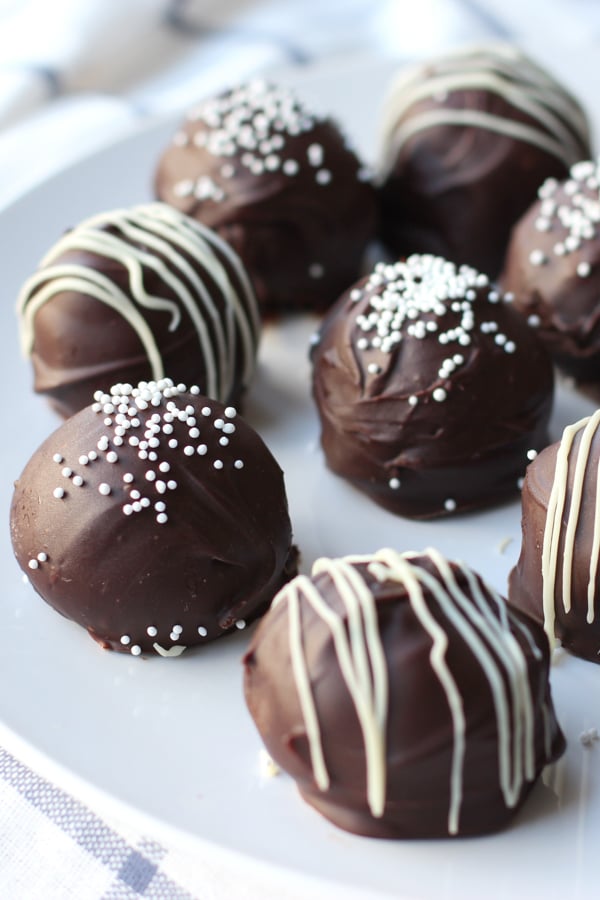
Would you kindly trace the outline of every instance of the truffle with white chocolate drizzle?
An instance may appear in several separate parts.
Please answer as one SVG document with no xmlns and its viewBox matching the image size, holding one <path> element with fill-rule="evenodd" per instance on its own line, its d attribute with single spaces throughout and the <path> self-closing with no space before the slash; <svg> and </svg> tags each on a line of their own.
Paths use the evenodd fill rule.
<svg viewBox="0 0 600 900">
<path fill-rule="evenodd" d="M 516 497 L 528 456 L 548 444 L 547 427 L 553 399 L 553 374 L 549 357 L 537 336 L 486 276 L 467 266 L 459 267 L 436 256 L 414 255 L 401 262 L 377 265 L 373 273 L 348 290 L 325 318 L 311 349 L 313 365 L 313 389 L 321 421 L 321 440 L 328 466 L 391 511 L 416 518 L 446 515 Z"/>
<path fill-rule="evenodd" d="M 389 89 L 381 121 L 379 178 L 381 183 L 382 230 L 384 239 L 397 256 L 413 252 L 434 252 L 460 263 L 467 263 L 496 278 L 500 270 L 512 227 L 534 199 L 539 185 L 546 177 L 565 178 L 571 165 L 591 154 L 588 120 L 580 104 L 562 84 L 513 45 L 493 42 L 464 48 L 402 71 Z"/>
<path fill-rule="evenodd" d="M 218 231 L 240 254 L 252 279 L 262 308 L 271 311 L 327 308 L 359 274 L 362 257 L 375 232 L 375 196 L 368 171 L 334 121 L 310 110 L 288 87 L 254 79 L 203 101 L 191 110 L 157 163 L 155 187 L 157 197 Z"/>
<path fill-rule="evenodd" d="M 61 415 L 69 415 L 86 405 L 95 389 L 107 390 L 116 380 L 135 382 L 145 379 L 160 379 L 166 374 L 178 380 L 200 384 L 203 393 L 220 401 L 239 403 L 253 376 L 260 330 L 257 301 L 244 267 L 235 252 L 214 232 L 164 204 L 156 203 L 105 212 L 84 220 L 58 240 L 41 261 L 38 271 L 24 283 L 17 302 L 23 352 L 32 359 L 36 391 L 47 396 Z"/>
<path fill-rule="evenodd" d="M 34 454 L 16 483 L 11 508 L 11 535 L 15 556 L 37 592 L 55 609 L 85 628 L 102 647 L 135 655 L 150 653 L 176 657 L 186 648 L 212 640 L 262 615 L 277 590 L 295 573 L 296 552 L 293 546 L 282 471 L 260 437 L 231 407 L 205 397 L 195 385 L 189 389 L 164 378 L 157 382 L 114 385 L 109 393 L 97 392 L 94 403 L 64 422 Z"/>
<path fill-rule="evenodd" d="M 437 837 L 481 834 L 504 827 L 519 808 L 545 764 L 560 755 L 565 743 L 555 718 L 548 683 L 549 650 L 541 627 L 524 615 L 508 610 L 504 600 L 466 565 L 447 561 L 439 552 L 402 553 L 387 549 L 369 555 L 317 560 L 310 576 L 300 575 L 281 590 L 254 636 L 245 659 L 245 690 L 248 706 L 272 759 L 295 778 L 303 798 L 338 826 L 357 833 L 383 837 Z"/>
<path fill-rule="evenodd" d="M 600 663 L 600 613 L 598 599 L 600 595 L 600 480 L 598 476 L 600 461 L 600 410 L 564 429 L 561 440 L 538 455 L 528 468 L 523 489 L 522 545 L 519 559 L 509 578 L 509 602 L 543 622 L 552 646 L 558 638 L 564 648 L 588 660 Z"/>
<path fill-rule="evenodd" d="M 600 287 L 600 160 L 583 160 L 573 165 L 567 178 L 560 182 L 549 178 L 539 188 L 538 197 L 514 228 L 500 281 L 503 287 L 514 294 L 514 305 L 537 330 L 560 369 L 598 396 L 600 392 L 600 308 L 598 302 Z"/>
</svg>

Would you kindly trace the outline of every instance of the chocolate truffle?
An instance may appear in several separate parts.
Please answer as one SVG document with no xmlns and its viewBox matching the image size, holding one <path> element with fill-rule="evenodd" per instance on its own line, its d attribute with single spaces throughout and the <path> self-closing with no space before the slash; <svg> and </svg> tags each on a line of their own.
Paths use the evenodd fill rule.
<svg viewBox="0 0 600 900">
<path fill-rule="evenodd" d="M 321 440 L 328 466 L 390 511 L 414 518 L 428 518 L 480 507 L 516 497 L 530 452 L 548 444 L 547 426 L 553 400 L 553 375 L 551 362 L 537 335 L 485 277 L 468 266 L 459 267 L 438 257 L 414 255 L 399 263 L 377 265 L 373 273 L 343 295 L 326 317 L 313 345 L 313 390 L 321 421 Z"/>
<path fill-rule="evenodd" d="M 155 177 L 156 196 L 218 231 L 235 248 L 247 267 L 263 310 L 319 310 L 331 305 L 343 290 L 359 276 L 362 256 L 375 231 L 375 200 L 369 174 L 332 119 L 313 114 L 288 88 L 256 80 L 206 100 L 189 113 L 159 160 Z"/>
<path fill-rule="evenodd" d="M 536 327 L 558 366 L 584 386 L 600 388 L 600 237 L 597 230 L 600 220 L 600 162 L 580 161 L 572 167 L 568 178 L 560 183 L 553 179 L 546 180 L 538 191 L 538 198 L 513 229 L 503 273 L 500 280 L 503 287 L 514 294 L 514 305 Z"/>
<path fill-rule="evenodd" d="M 157 203 L 104 213 L 86 220 L 63 236 L 44 257 L 37 272 L 24 284 L 18 302 L 23 351 L 31 358 L 35 376 L 34 389 L 47 397 L 58 412 L 66 417 L 85 406 L 96 389 L 108 390 L 115 381 L 158 380 L 167 373 L 173 380 L 199 384 L 204 394 L 224 402 L 238 403 L 254 372 L 260 324 L 257 303 L 249 279 L 237 255 L 217 234 L 166 205 Z"/>
<path fill-rule="evenodd" d="M 16 483 L 11 510 L 11 535 L 16 559 L 38 593 L 55 609 L 84 627 L 103 648 L 139 655 L 145 653 L 176 656 L 189 647 L 213 640 L 263 614 L 278 589 L 295 573 L 296 552 L 291 543 L 291 531 L 282 471 L 258 434 L 231 408 L 202 396 L 197 387 L 174 386 L 168 378 L 134 387 L 120 383 L 64 423 L 36 451 Z"/>
<path fill-rule="evenodd" d="M 563 752 L 564 740 L 554 714 L 548 681 L 549 651 L 543 629 L 528 617 L 508 610 L 503 599 L 464 564 L 447 562 L 435 549 L 419 554 L 382 550 L 373 555 L 317 560 L 310 577 L 299 575 L 281 591 L 255 633 L 245 660 L 245 694 L 250 711 L 272 760 L 295 778 L 302 798 L 338 826 L 363 835 L 391 838 L 432 838 L 482 834 L 504 827 L 520 807 L 544 766 Z"/>
<path fill-rule="evenodd" d="M 511 45 L 493 44 L 471 47 L 402 71 L 391 87 L 382 113 L 379 174 L 383 239 L 398 257 L 413 252 L 429 252 L 445 256 L 457 263 L 469 263 L 494 278 L 499 274 L 512 226 L 531 203 L 545 177 L 565 178 L 570 165 L 590 155 L 590 138 L 587 117 L 576 99 L 549 74 Z"/>
<path fill-rule="evenodd" d="M 520 557 L 510 576 L 508 602 L 543 622 L 551 644 L 558 638 L 567 650 L 588 660 L 600 663 L 600 482 L 598 475 L 600 460 L 600 411 L 565 428 L 561 440 L 541 452 L 528 467 L 523 489 L 522 542 Z"/>
</svg>

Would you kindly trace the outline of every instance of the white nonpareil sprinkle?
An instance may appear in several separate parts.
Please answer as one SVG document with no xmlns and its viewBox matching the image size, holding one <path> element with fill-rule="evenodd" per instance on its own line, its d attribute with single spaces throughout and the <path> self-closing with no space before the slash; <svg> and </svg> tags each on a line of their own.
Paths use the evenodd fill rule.
<svg viewBox="0 0 600 900">
<path fill-rule="evenodd" d="M 207 629 L 203 626 L 199 626 L 197 629 L 198 634 L 202 637 L 206 637 L 208 633 Z"/>
<path fill-rule="evenodd" d="M 149 635 L 147 636 L 153 637 L 157 636 L 158 632 L 158 629 L 154 626 L 148 626 L 145 632 Z"/>
<path fill-rule="evenodd" d="M 591 747 L 595 743 L 600 740 L 600 735 L 597 728 L 591 728 L 583 731 L 580 735 L 580 741 L 583 747 Z"/>
<path fill-rule="evenodd" d="M 532 265 L 536 266 L 540 266 L 547 262 L 547 258 L 545 254 L 540 249 L 534 249 L 530 254 L 529 258 Z"/>
<path fill-rule="evenodd" d="M 455 500 L 451 498 L 449 498 L 444 501 L 444 506 L 445 510 L 451 512 L 456 510 L 457 504 Z"/>
<path fill-rule="evenodd" d="M 311 166 L 318 167 L 322 165 L 324 157 L 324 153 L 322 145 L 314 143 L 308 147 L 307 152 L 308 160 Z"/>
<path fill-rule="evenodd" d="M 246 627 L 246 623 L 244 619 L 240 619 L 236 621 L 235 626 L 238 630 L 242 630 Z"/>
<path fill-rule="evenodd" d="M 110 495 L 111 491 L 111 489 L 110 485 L 104 482 L 98 486 L 98 491 L 101 495 L 106 496 Z"/>
<path fill-rule="evenodd" d="M 62 487 L 58 487 L 53 490 L 53 497 L 57 499 L 63 499 L 65 496 L 65 492 L 63 488 Z"/>
<path fill-rule="evenodd" d="M 577 266 L 577 275 L 582 278 L 585 278 L 589 276 L 591 272 L 591 265 L 586 261 L 581 261 Z"/>
<path fill-rule="evenodd" d="M 400 479 L 396 477 L 391 477 L 393 478 L 390 478 L 388 483 L 390 488 L 393 490 L 396 490 L 400 488 L 401 484 Z"/>
</svg>

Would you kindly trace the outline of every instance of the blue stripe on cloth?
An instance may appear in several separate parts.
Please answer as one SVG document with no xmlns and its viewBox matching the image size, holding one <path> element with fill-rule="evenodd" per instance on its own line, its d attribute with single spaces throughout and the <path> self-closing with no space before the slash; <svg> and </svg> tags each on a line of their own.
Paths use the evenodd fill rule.
<svg viewBox="0 0 600 900">
<path fill-rule="evenodd" d="M 265 30 L 244 26 L 238 26 L 229 22 L 223 26 L 200 22 L 186 15 L 186 4 L 180 0 L 172 0 L 163 16 L 164 23 L 182 36 L 194 38 L 221 36 L 241 40 L 249 43 L 257 41 L 275 44 L 291 62 L 300 65 L 304 65 L 311 61 L 311 54 L 294 42 L 289 40 L 289 35 L 269 32 Z"/>
<path fill-rule="evenodd" d="M 34 77 L 39 79 L 45 83 L 49 97 L 56 97 L 62 92 L 62 88 L 59 70 L 51 67 L 42 63 L 34 63 L 33 62 L 12 62 L 7 64 L 0 62 L 0 71 L 17 71 L 31 74 Z"/>
<path fill-rule="evenodd" d="M 133 847 L 89 808 L 55 785 L 47 781 L 0 747 L 0 778 L 9 785 L 83 850 L 115 874 L 115 880 L 101 900 L 125 900 L 142 897 L 152 900 L 198 900 L 161 873 L 158 865 L 168 852 L 157 842 L 143 838 Z"/>
<path fill-rule="evenodd" d="M 492 36 L 501 40 L 514 40 L 514 33 L 496 16 L 476 0 L 458 0 L 458 2 L 469 14 L 478 19 L 490 34 Z"/>
</svg>

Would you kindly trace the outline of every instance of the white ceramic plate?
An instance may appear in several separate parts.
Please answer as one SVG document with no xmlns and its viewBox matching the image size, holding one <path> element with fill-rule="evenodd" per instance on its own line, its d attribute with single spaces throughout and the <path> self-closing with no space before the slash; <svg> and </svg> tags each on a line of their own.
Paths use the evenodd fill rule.
<svg viewBox="0 0 600 900">
<path fill-rule="evenodd" d="M 321 890 L 378 891 L 401 898 L 457 898 L 576 897 L 594 889 L 600 831 L 600 746 L 584 747 L 579 737 L 584 730 L 600 725 L 600 669 L 567 657 L 551 673 L 557 710 L 570 745 L 566 755 L 537 789 L 511 829 L 491 838 L 453 842 L 386 842 L 357 838 L 335 829 L 302 803 L 287 776 L 265 779 L 259 767 L 260 742 L 243 702 L 240 659 L 249 636 L 243 633 L 176 659 L 136 659 L 100 651 L 82 630 L 58 616 L 24 582 L 12 556 L 6 527 L 1 537 L 2 625 L 0 632 L 0 723 L 66 772 L 185 836 L 240 858 L 316 877 Z M 305 318 L 268 328 L 262 347 L 260 372 L 250 398 L 246 416 L 263 435 L 285 469 L 292 519 L 305 570 L 317 556 L 371 551 L 387 544 L 403 550 L 435 546 L 450 556 L 467 560 L 503 592 L 520 542 L 520 503 L 487 513 L 426 524 L 407 522 L 384 512 L 326 471 L 318 446 L 318 426 L 310 398 L 306 342 L 316 323 Z M 148 199 L 155 160 L 171 133 L 173 123 L 162 123 L 129 137 L 55 176 L 0 213 L 3 311 L 0 338 L 4 412 L 1 503 L 8 510 L 12 483 L 37 445 L 58 423 L 43 401 L 32 394 L 30 369 L 19 357 L 13 302 L 21 283 L 61 232 L 88 214 Z M 314 105 L 336 112 L 365 154 L 372 155 L 378 103 L 391 71 L 388 63 L 321 72 L 318 77 L 297 79 L 301 93 Z M 588 402 L 564 390 L 559 393 L 552 434 L 590 410 Z"/>
</svg>

